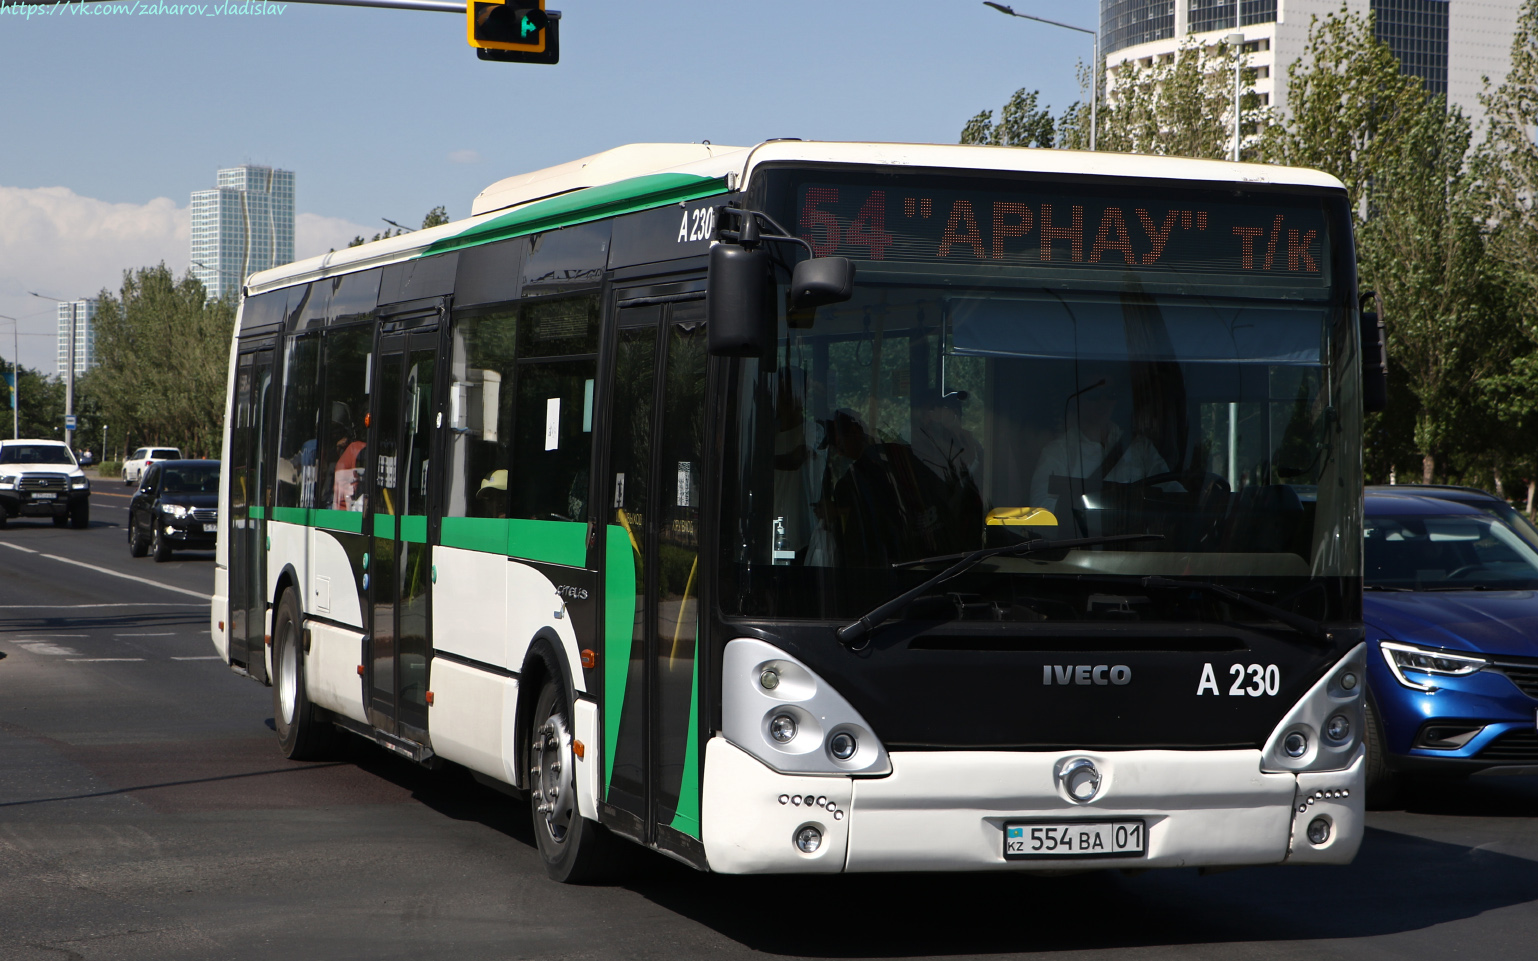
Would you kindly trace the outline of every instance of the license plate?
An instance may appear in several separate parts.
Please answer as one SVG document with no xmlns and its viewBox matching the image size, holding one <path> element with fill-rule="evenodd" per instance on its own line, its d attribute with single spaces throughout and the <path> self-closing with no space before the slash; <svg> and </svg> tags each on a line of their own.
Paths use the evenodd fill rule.
<svg viewBox="0 0 1538 961">
<path fill-rule="evenodd" d="M 202 526 L 203 531 L 210 533 L 217 532 L 217 523 L 204 523 Z"/>
<path fill-rule="evenodd" d="M 1073 859 L 1107 857 L 1143 857 L 1146 851 L 1146 825 L 1142 820 L 1116 821 L 1017 822 L 1005 824 L 1004 855 L 1005 859 Z"/>
<path fill-rule="evenodd" d="M 57 495 L 54 493 L 32 493 L 32 499 L 37 500 L 55 500 Z"/>
</svg>

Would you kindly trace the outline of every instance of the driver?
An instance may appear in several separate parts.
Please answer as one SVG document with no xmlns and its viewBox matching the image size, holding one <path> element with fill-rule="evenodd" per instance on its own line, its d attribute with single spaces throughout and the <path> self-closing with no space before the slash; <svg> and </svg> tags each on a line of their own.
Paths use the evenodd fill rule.
<svg viewBox="0 0 1538 961">
<path fill-rule="evenodd" d="M 1111 372 L 1104 372 L 1086 388 L 1070 396 L 1065 407 L 1065 432 L 1045 445 L 1032 477 L 1030 505 L 1057 513 L 1057 496 L 1049 490 L 1054 475 L 1079 480 L 1098 480 L 1129 483 L 1169 472 L 1169 467 L 1152 443 L 1140 434 L 1124 431 L 1114 417 L 1124 392 L 1124 384 Z M 1172 482 L 1158 486 L 1177 490 L 1179 485 Z"/>
</svg>

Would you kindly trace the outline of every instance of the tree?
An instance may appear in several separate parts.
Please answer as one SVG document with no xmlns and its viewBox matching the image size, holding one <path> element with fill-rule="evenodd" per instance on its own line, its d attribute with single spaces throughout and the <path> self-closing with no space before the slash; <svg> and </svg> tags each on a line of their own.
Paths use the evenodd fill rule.
<svg viewBox="0 0 1538 961">
<path fill-rule="evenodd" d="M 347 244 L 348 248 L 359 246 L 384 239 L 401 236 L 411 231 L 404 229 L 398 229 L 392 230 L 388 228 L 381 233 L 377 233 L 366 241 L 360 234 L 356 236 Z M 426 229 L 451 222 L 445 207 L 440 205 L 432 208 L 424 218 L 421 229 Z"/>
<path fill-rule="evenodd" d="M 1018 89 L 1002 109 L 999 122 L 994 124 L 992 110 L 983 110 L 966 123 L 961 135 L 959 143 L 1001 146 L 1054 147 L 1055 132 L 1053 119 L 1047 109 L 1038 107 L 1039 91 Z"/>
<path fill-rule="evenodd" d="M 62 381 L 45 377 L 40 371 L 22 366 L 19 371 L 19 407 L 17 424 L 13 424 L 12 408 L 7 390 L 0 390 L 0 397 L 4 402 L 0 407 L 0 436 L 11 437 L 13 426 L 19 426 L 20 438 L 49 439 L 63 439 L 64 387 Z M 9 363 L 5 372 L 10 374 Z"/>
<path fill-rule="evenodd" d="M 77 393 L 88 396 L 125 445 L 149 443 L 180 447 L 188 456 L 217 456 L 220 447 L 230 343 L 235 311 L 230 299 L 208 300 L 203 284 L 189 273 L 177 282 L 164 264 L 125 273 L 119 296 L 101 291 L 95 323 L 98 365 L 77 382 Z"/>
<path fill-rule="evenodd" d="M 1253 68 L 1241 64 L 1242 51 L 1225 43 L 1211 44 L 1184 43 L 1174 55 L 1145 61 L 1128 60 L 1107 70 L 1107 94 L 1100 107 L 1098 145 L 1100 150 L 1224 160 L 1231 155 L 1233 130 L 1233 81 L 1235 66 L 1240 66 L 1241 148 L 1273 119 L 1253 89 L 1257 74 Z"/>
</svg>

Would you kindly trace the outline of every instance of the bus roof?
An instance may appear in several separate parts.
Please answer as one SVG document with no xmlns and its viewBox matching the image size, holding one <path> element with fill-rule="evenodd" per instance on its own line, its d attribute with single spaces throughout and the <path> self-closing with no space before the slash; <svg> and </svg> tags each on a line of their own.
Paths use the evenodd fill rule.
<svg viewBox="0 0 1538 961">
<path fill-rule="evenodd" d="M 757 165 L 773 162 L 829 163 L 1222 182 L 1344 189 L 1339 179 L 1314 169 L 1105 152 L 963 145 L 770 140 L 749 148 L 700 144 L 630 144 L 556 166 L 503 179 L 485 188 L 473 201 L 471 218 L 313 257 L 251 275 L 246 293 L 254 293 L 615 215 L 725 193 L 748 181 Z"/>
</svg>

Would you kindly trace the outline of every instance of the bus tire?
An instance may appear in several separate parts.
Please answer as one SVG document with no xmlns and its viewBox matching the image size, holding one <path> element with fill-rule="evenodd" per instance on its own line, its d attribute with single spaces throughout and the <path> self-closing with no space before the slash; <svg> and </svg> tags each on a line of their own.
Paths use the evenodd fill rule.
<svg viewBox="0 0 1538 961">
<path fill-rule="evenodd" d="M 1377 714 L 1369 700 L 1365 706 L 1365 729 L 1366 755 L 1364 764 L 1365 770 L 1365 806 L 1370 809 L 1381 809 L 1393 807 L 1399 802 L 1403 787 L 1402 778 L 1387 765 L 1382 732 Z"/>
<path fill-rule="evenodd" d="M 305 683 L 301 636 L 301 618 L 294 592 L 288 589 L 282 595 L 274 614 L 272 680 L 274 723 L 283 756 L 295 760 L 313 760 L 325 757 L 334 739 L 335 727 L 320 717 L 308 698 Z"/>
<path fill-rule="evenodd" d="M 589 883 L 609 876 L 614 868 L 616 839 L 601 825 L 580 815 L 577 804 L 571 722 L 572 710 L 556 668 L 548 671 L 532 715 L 528 741 L 529 793 L 532 824 L 537 846 L 550 878 L 563 883 Z"/>
</svg>

